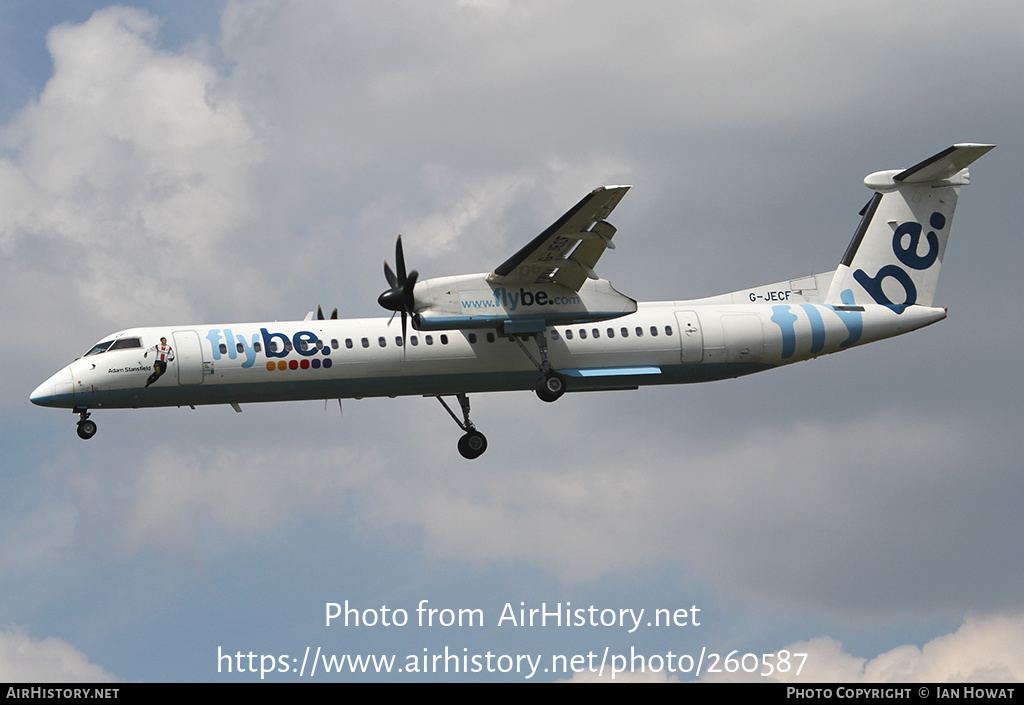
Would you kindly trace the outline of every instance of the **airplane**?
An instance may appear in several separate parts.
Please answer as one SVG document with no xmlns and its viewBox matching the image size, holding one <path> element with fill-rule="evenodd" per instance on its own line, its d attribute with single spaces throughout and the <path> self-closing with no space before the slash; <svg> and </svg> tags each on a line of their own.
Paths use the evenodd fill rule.
<svg viewBox="0 0 1024 705">
<path fill-rule="evenodd" d="M 971 180 L 967 167 L 996 145 L 959 143 L 909 168 L 874 172 L 863 181 L 873 193 L 837 269 L 695 300 L 640 302 L 622 294 L 594 272 L 604 251 L 615 248 L 616 228 L 606 220 L 630 186 L 606 186 L 593 190 L 554 223 L 491 272 L 419 280 L 417 270 L 407 271 L 401 237 L 396 242 L 396 269 L 383 265 L 388 287 L 377 300 L 392 318 L 349 319 L 325 318 L 320 307 L 301 321 L 161 326 L 129 329 L 111 334 L 38 386 L 29 397 L 36 405 L 72 409 L 78 416 L 77 433 L 87 440 L 98 430 L 89 410 L 227 404 L 240 413 L 240 403 L 417 395 L 436 397 L 462 431 L 457 450 L 468 460 L 481 456 L 488 442 L 470 419 L 469 393 L 533 389 L 541 401 L 554 402 L 566 392 L 636 389 L 645 385 L 705 382 L 748 375 L 913 331 L 946 318 L 947 310 L 932 305 L 959 190 Z M 462 418 L 453 411 L 445 396 L 458 400 Z M 397 314 L 401 328 L 390 326 Z"/>
</svg>

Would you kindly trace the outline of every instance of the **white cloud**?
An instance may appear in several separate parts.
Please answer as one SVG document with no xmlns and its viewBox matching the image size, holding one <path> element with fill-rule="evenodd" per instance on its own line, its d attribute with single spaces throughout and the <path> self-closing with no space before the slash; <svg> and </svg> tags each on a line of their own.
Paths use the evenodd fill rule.
<svg viewBox="0 0 1024 705">
<path fill-rule="evenodd" d="M 655 672 L 627 671 L 613 674 L 609 669 L 602 673 L 587 669 L 575 674 L 570 678 L 557 681 L 567 683 L 680 683 L 680 678 L 662 671 Z"/>
<path fill-rule="evenodd" d="M 194 294 L 208 293 L 221 272 L 212 257 L 232 230 L 251 217 L 256 207 L 248 171 L 262 158 L 241 108 L 222 93 L 218 73 L 200 57 L 164 51 L 158 47 L 158 20 L 143 11 L 121 6 L 98 11 L 83 25 L 59 25 L 48 34 L 55 73 L 37 99 L 24 108 L 0 134 L 5 156 L 0 161 L 0 246 L 8 253 L 47 248 L 36 273 L 54 293 L 65 290 L 66 282 L 76 282 L 68 305 L 102 312 L 108 320 L 137 320 L 156 303 L 171 315 L 195 315 Z"/>
<path fill-rule="evenodd" d="M 105 458 L 110 468 L 53 468 L 54 482 L 71 488 L 81 521 L 129 552 L 169 546 L 189 554 L 216 545 L 228 550 L 280 532 L 303 516 L 344 517 L 355 530 L 420 544 L 428 554 L 468 565 L 514 563 L 538 566 L 561 582 L 573 583 L 630 570 L 685 564 L 693 578 L 746 600 L 868 615 L 931 614 L 951 593 L 975 606 L 1006 604 L 1016 572 L 978 586 L 950 578 L 961 553 L 988 536 L 991 524 L 1018 521 L 992 505 L 987 520 L 977 521 L 974 495 L 985 497 L 995 469 L 960 478 L 960 468 L 979 453 L 984 439 L 959 421 L 907 417 L 894 410 L 856 421 L 760 427 L 723 445 L 709 446 L 687 432 L 643 424 L 648 442 L 638 445 L 635 423 L 620 423 L 581 446 L 560 444 L 559 438 L 584 438 L 609 408 L 569 396 L 557 412 L 524 395 L 501 395 L 497 410 L 484 408 L 495 431 L 490 452 L 469 467 L 452 448 L 457 431 L 430 438 L 434 428 L 447 429 L 442 411 L 425 399 L 358 407 L 357 420 L 346 420 L 340 442 L 277 441 L 272 447 L 229 439 L 196 451 L 164 445 L 128 452 L 132 461 Z M 535 422 L 532 444 L 548 448 L 540 460 L 533 449 L 520 461 L 508 422 L 550 412 L 556 416 Z M 280 407 L 267 407 L 259 419 L 245 418 L 251 433 L 276 418 L 299 417 Z M 986 572 L 1006 559 L 1006 550 L 992 546 L 971 569 Z M 402 428 L 402 447 L 390 437 Z M 966 508 L 936 513 L 935 506 Z"/>
<path fill-rule="evenodd" d="M 950 570 L 950 557 L 933 538 L 959 532 L 965 544 L 986 534 L 987 528 L 945 524 L 933 512 L 934 504 L 960 501 L 959 467 L 979 449 L 970 429 L 953 420 L 907 419 L 895 412 L 842 423 L 764 426 L 726 442 L 716 436 L 716 446 L 676 428 L 675 432 L 650 424 L 600 425 L 612 402 L 587 416 L 584 400 L 565 399 L 554 429 L 546 425 L 530 444 L 548 449 L 537 457 L 507 464 L 477 475 L 442 478 L 429 473 L 413 477 L 380 476 L 374 517 L 385 523 L 397 520 L 418 526 L 427 550 L 447 558 L 478 561 L 520 561 L 539 564 L 563 581 L 589 580 L 602 574 L 682 562 L 705 581 L 749 599 L 790 602 L 867 612 L 924 607 L 915 595 L 931 581 L 932 573 L 910 574 L 899 567 L 909 560 L 927 561 L 936 570 Z M 522 399 L 523 408 L 509 416 L 528 419 L 531 399 Z M 585 439 L 585 451 L 576 443 L 559 446 L 559 438 Z"/>
<path fill-rule="evenodd" d="M 33 508 L 27 516 L 17 518 L 8 516 L 6 522 L 13 530 L 5 535 L 3 556 L 0 560 L 0 572 L 11 575 L 44 569 L 57 563 L 66 556 L 66 550 L 72 545 L 74 530 L 77 519 L 73 505 L 67 501 Z"/>
<path fill-rule="evenodd" d="M 272 450 L 249 447 L 224 447 L 190 452 L 164 446 L 147 452 L 144 457 L 108 477 L 69 469 L 57 471 L 67 478 L 81 512 L 83 522 L 96 529 L 98 535 L 114 539 L 114 545 L 127 552 L 169 548 L 189 556 L 205 547 L 252 545 L 278 532 L 282 527 L 308 514 L 325 515 L 347 510 L 383 464 L 376 450 L 364 451 L 340 447 L 325 455 L 324 449 L 285 445 Z M 330 457 L 345 458 L 341 464 Z"/>
<path fill-rule="evenodd" d="M 88 658 L 65 640 L 57 638 L 34 639 L 19 629 L 0 629 L 0 681 L 11 683 L 82 683 L 89 682 L 100 683 L 117 682 L 116 678 L 100 666 L 89 662 Z"/>
<path fill-rule="evenodd" d="M 955 632 L 938 637 L 919 647 L 912 645 L 902 645 L 870 659 L 856 657 L 846 652 L 841 643 L 829 637 L 822 637 L 790 644 L 782 648 L 793 654 L 806 654 L 806 659 L 794 656 L 790 663 L 794 666 L 789 672 L 776 674 L 775 679 L 786 683 L 829 683 L 834 682 L 857 683 L 1011 683 L 1024 681 L 1024 617 L 1017 614 L 982 618 L 970 618 Z M 757 676 L 735 674 L 701 678 L 708 681 L 731 680 L 758 681 Z"/>
<path fill-rule="evenodd" d="M 219 236 L 240 218 L 247 200 L 245 171 L 258 157 L 251 142 L 251 131 L 239 107 L 218 92 L 219 75 L 200 58 L 162 51 L 157 45 L 158 21 L 142 11 L 116 7 L 98 12 L 83 25 L 61 25 L 50 32 L 49 46 L 54 59 L 54 75 L 37 101 L 19 117 L 13 129 L 18 138 L 20 162 L 26 177 L 42 194 L 66 204 L 76 215 L 53 224 L 61 233 L 91 243 L 109 232 L 102 225 L 122 222 L 158 244 L 164 239 L 185 242 Z"/>
</svg>

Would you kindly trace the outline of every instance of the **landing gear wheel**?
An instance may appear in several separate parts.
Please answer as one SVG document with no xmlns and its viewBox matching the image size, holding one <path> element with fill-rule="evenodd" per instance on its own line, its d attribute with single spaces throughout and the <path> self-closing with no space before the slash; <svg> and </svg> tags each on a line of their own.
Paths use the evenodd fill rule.
<svg viewBox="0 0 1024 705">
<path fill-rule="evenodd" d="M 97 424 L 93 421 L 86 419 L 82 419 L 77 426 L 77 433 L 80 438 L 84 440 L 90 439 L 97 433 Z"/>
<path fill-rule="evenodd" d="M 470 420 L 470 403 L 466 393 L 459 393 L 455 395 L 459 402 L 463 417 L 461 421 L 445 401 L 441 395 L 436 395 L 437 399 L 456 423 L 465 433 L 459 440 L 457 446 L 460 453 L 464 458 L 472 460 L 483 454 L 487 447 L 487 441 L 484 435 L 475 429 L 474 425 Z"/>
<path fill-rule="evenodd" d="M 560 398 L 566 390 L 566 383 L 563 376 L 555 372 L 550 372 L 538 380 L 535 390 L 538 397 L 545 402 L 553 402 Z"/>
<path fill-rule="evenodd" d="M 472 430 L 461 437 L 458 442 L 458 449 L 461 455 L 467 459 L 475 459 L 484 453 L 487 447 L 487 441 L 485 436 L 478 431 Z"/>
</svg>

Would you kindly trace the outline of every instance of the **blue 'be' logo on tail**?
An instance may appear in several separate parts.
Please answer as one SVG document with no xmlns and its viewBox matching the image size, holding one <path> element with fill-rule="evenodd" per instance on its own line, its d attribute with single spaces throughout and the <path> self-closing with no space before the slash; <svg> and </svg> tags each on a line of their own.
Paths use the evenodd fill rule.
<svg viewBox="0 0 1024 705">
<path fill-rule="evenodd" d="M 917 289 L 909 273 L 897 264 L 889 264 L 880 268 L 874 277 L 869 276 L 864 270 L 858 269 L 853 273 L 854 278 L 868 293 L 876 303 L 890 307 L 897 313 L 902 313 L 906 307 L 915 304 L 917 300 Z M 903 223 L 895 229 L 892 242 L 893 252 L 899 262 L 911 269 L 919 271 L 927 270 L 936 262 L 939 252 L 939 241 L 935 231 L 944 229 L 946 222 L 946 217 L 938 212 L 933 212 L 928 222 L 932 228 L 927 234 L 928 251 L 923 255 L 917 254 L 923 228 L 918 222 Z M 882 283 L 887 277 L 894 279 L 903 287 L 905 294 L 905 302 L 897 303 L 889 299 L 883 290 Z M 904 237 L 908 237 L 907 247 L 903 246 Z"/>
</svg>

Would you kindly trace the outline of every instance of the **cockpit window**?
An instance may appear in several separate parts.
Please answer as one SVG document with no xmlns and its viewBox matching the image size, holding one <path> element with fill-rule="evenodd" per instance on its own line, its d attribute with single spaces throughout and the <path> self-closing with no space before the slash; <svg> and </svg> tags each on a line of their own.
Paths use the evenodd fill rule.
<svg viewBox="0 0 1024 705">
<path fill-rule="evenodd" d="M 135 337 L 128 337 L 115 340 L 107 340 L 97 344 L 84 355 L 89 356 L 115 350 L 130 349 L 137 349 L 142 347 L 141 338 Z"/>
<path fill-rule="evenodd" d="M 131 338 L 123 338 L 116 341 L 114 343 L 109 349 L 110 351 L 124 349 L 142 348 L 141 338 L 129 337 Z"/>
<path fill-rule="evenodd" d="M 84 355 L 89 356 L 97 354 L 102 353 L 108 350 L 114 341 L 112 340 L 107 340 L 97 344 Z"/>
</svg>

